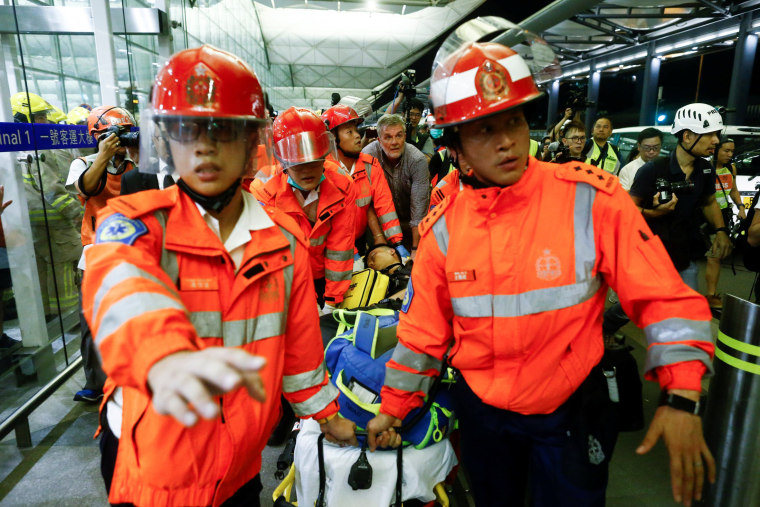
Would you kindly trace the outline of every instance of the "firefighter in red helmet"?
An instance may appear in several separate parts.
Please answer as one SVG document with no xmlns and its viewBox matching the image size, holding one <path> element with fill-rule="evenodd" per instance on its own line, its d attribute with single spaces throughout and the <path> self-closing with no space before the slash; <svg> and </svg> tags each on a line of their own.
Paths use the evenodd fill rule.
<svg viewBox="0 0 760 507">
<path fill-rule="evenodd" d="M 235 55 L 207 46 L 177 52 L 159 72 L 154 85 L 152 109 L 143 113 L 141 170 L 155 171 L 168 167 L 179 174 L 178 184 L 161 190 L 148 190 L 112 199 L 99 216 L 94 245 L 86 252 L 87 266 L 83 289 L 83 307 L 108 375 L 102 418 L 102 466 L 111 504 L 153 505 L 259 505 L 261 452 L 278 417 L 281 392 L 300 416 L 317 418 L 328 440 L 355 443 L 353 424 L 337 417 L 337 391 L 327 380 L 309 265 L 308 247 L 296 223 L 275 208 L 259 204 L 252 195 L 242 190 L 241 181 L 258 144 L 267 138 L 268 125 L 259 81 L 251 68 Z"/>
<path fill-rule="evenodd" d="M 401 243 L 403 238 L 391 192 L 379 161 L 374 157 L 361 151 L 362 147 L 358 127 L 363 121 L 351 107 L 339 104 L 328 109 L 322 114 L 322 118 L 336 140 L 338 161 L 343 169 L 352 176 L 356 192 L 357 214 L 355 224 L 355 235 L 359 253 L 363 254 L 366 250 L 364 239 L 365 230 L 369 226 L 373 235 L 371 246 L 387 242 L 401 249 L 401 257 L 410 257 Z"/>
<path fill-rule="evenodd" d="M 312 270 L 320 306 L 327 312 L 343 301 L 344 294 L 348 290 L 352 273 L 356 208 L 356 196 L 351 178 L 343 173 L 335 162 L 336 158 L 334 138 L 318 115 L 307 109 L 291 107 L 275 118 L 273 128 L 274 154 L 284 171 L 274 176 L 262 187 L 256 190 L 257 197 L 263 202 L 283 211 L 297 222 L 300 229 L 308 239 Z"/>
<path fill-rule="evenodd" d="M 664 250 L 614 176 L 583 163 L 547 164 L 529 156 L 529 127 L 521 106 L 540 95 L 528 63 L 551 63 L 549 46 L 504 20 L 495 29 L 506 45 L 485 41 L 472 30 L 456 30 L 437 53 L 430 85 L 437 125 L 445 127 L 446 143 L 462 171 L 463 190 L 446 198 L 420 223 L 420 244 L 398 327 L 399 345 L 387 365 L 380 414 L 368 424 L 371 446 L 397 441 L 396 433 L 388 431 L 420 404 L 445 356 L 460 373 L 453 390 L 461 432 L 462 463 L 469 473 L 476 505 L 524 505 L 527 493 L 535 506 L 604 506 L 608 466 L 617 435 L 617 392 L 608 377 L 616 372 L 605 365 L 601 322 L 608 286 L 616 290 L 625 309 L 649 339 L 645 377 L 658 381 L 665 394 L 638 453 L 647 452 L 661 436 L 670 452 L 674 499 L 688 504 L 700 497 L 705 467 L 711 480 L 715 473 L 714 462 L 702 436 L 701 420 L 697 414 L 702 376 L 710 372 L 714 348 L 710 328 L 711 315 L 704 299 L 683 283 Z M 483 28 L 495 19 L 478 19 L 467 28 Z"/>
</svg>

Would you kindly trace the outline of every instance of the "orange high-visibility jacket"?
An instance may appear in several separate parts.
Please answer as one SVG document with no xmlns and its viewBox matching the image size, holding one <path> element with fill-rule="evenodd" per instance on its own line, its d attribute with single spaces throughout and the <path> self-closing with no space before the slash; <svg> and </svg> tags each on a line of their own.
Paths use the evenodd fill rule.
<svg viewBox="0 0 760 507">
<path fill-rule="evenodd" d="M 96 244 L 86 251 L 87 268 L 82 289 L 84 311 L 109 379 L 107 398 L 116 384 L 123 389 L 123 414 L 120 439 L 109 502 L 151 506 L 166 505 L 219 505 L 260 472 L 261 452 L 279 416 L 281 391 L 299 416 L 321 418 L 337 412 L 337 391 L 327 380 L 307 247 L 298 226 L 274 208 L 264 207 L 275 225 L 252 232 L 237 274 L 231 257 L 200 215 L 195 203 L 175 185 L 162 191 L 152 190 L 112 199 L 99 216 Z M 202 420 L 187 429 L 171 417 L 157 414 L 152 407 L 146 376 L 152 365 L 173 352 L 206 348 L 214 346 L 239 347 L 268 361 L 260 373 L 268 397 L 264 404 L 252 399 L 244 388 L 218 397 L 222 415 L 214 420 Z"/>
<path fill-rule="evenodd" d="M 455 194 L 463 189 L 463 184 L 460 180 L 460 171 L 456 169 L 449 173 L 436 184 L 431 193 L 429 211 L 431 211 L 449 195 Z"/>
<path fill-rule="evenodd" d="M 98 212 L 104 208 L 108 200 L 112 198 L 120 195 L 121 181 L 123 174 L 135 167 L 131 161 L 127 161 L 128 166 L 125 171 L 117 175 L 105 171 L 106 184 L 101 192 L 92 196 L 83 195 L 80 191 L 80 199 L 84 206 L 84 215 L 81 228 L 81 239 L 83 247 L 94 243 L 96 220 Z M 85 164 L 88 170 L 92 165 L 97 157 L 97 153 L 85 157 L 81 157 L 77 160 Z"/>
<path fill-rule="evenodd" d="M 355 190 L 351 178 L 339 171 L 339 166 L 333 162 L 325 161 L 324 179 L 319 186 L 319 200 L 316 223 L 311 224 L 293 192 L 293 188 L 289 185 L 287 172 L 275 175 L 262 187 L 258 189 L 251 188 L 257 198 L 264 203 L 277 208 L 284 212 L 296 221 L 304 235 L 308 238 L 312 272 L 315 279 L 326 278 L 325 301 L 333 306 L 343 301 L 344 293 L 349 289 L 353 265 L 355 206 Z"/>
<path fill-rule="evenodd" d="M 376 158 L 366 153 L 360 153 L 355 165 L 352 177 L 356 191 L 356 198 L 357 212 L 355 226 L 356 238 L 363 236 L 367 225 L 367 215 L 370 204 L 374 208 L 384 233 L 385 238 L 392 244 L 401 243 L 403 237 L 391 192 L 384 174 L 382 167 Z"/>
<path fill-rule="evenodd" d="M 524 414 L 551 414 L 579 387 L 603 355 L 602 314 L 609 284 L 617 291 L 624 310 L 645 332 L 649 343 L 646 367 L 647 379 L 657 379 L 664 388 L 700 389 L 701 375 L 710 368 L 714 349 L 710 328 L 711 315 L 706 300 L 683 283 L 658 237 L 654 236 L 615 176 L 581 162 L 554 166 L 530 157 L 526 172 L 516 184 L 506 187 L 466 188 L 441 202 L 420 224 L 421 240 L 398 329 L 399 345 L 387 365 L 381 411 L 402 419 L 413 407 L 422 405 L 422 393 L 431 383 L 448 348 L 451 364 L 459 369 L 470 387 L 485 404 Z"/>
</svg>

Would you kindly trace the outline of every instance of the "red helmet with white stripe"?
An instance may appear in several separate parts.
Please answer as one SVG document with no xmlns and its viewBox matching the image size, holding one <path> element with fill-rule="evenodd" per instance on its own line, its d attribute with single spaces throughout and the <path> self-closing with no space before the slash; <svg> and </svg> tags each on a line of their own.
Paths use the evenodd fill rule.
<svg viewBox="0 0 760 507">
<path fill-rule="evenodd" d="M 462 46 L 434 66 L 431 82 L 430 96 L 433 103 L 436 127 L 446 127 L 471 121 L 516 107 L 538 98 L 541 94 L 536 85 L 529 67 L 523 59 L 516 51 L 497 43 L 483 43 L 471 42 Z"/>
</svg>

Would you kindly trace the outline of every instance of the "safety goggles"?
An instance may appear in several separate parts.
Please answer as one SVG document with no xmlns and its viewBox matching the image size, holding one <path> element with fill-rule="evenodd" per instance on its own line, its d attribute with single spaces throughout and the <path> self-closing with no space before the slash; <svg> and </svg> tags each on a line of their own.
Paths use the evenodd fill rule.
<svg viewBox="0 0 760 507">
<path fill-rule="evenodd" d="M 213 118 L 205 119 L 194 118 L 192 119 L 166 119 L 162 122 L 165 130 L 170 139 L 183 143 L 187 143 L 195 141 L 200 135 L 204 131 L 210 140 L 218 142 L 231 142 L 236 140 L 241 137 L 245 138 L 258 126 L 254 123 L 243 120 L 217 119 Z"/>
</svg>

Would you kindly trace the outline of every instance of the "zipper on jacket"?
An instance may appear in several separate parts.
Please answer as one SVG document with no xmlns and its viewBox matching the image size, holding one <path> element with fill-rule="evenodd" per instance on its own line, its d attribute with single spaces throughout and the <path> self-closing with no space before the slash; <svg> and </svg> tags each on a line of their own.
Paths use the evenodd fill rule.
<svg viewBox="0 0 760 507">
<path fill-rule="evenodd" d="M 224 398 L 220 397 L 219 401 L 221 420 L 222 424 L 224 424 L 226 423 L 224 414 L 223 405 L 223 399 Z"/>
</svg>

